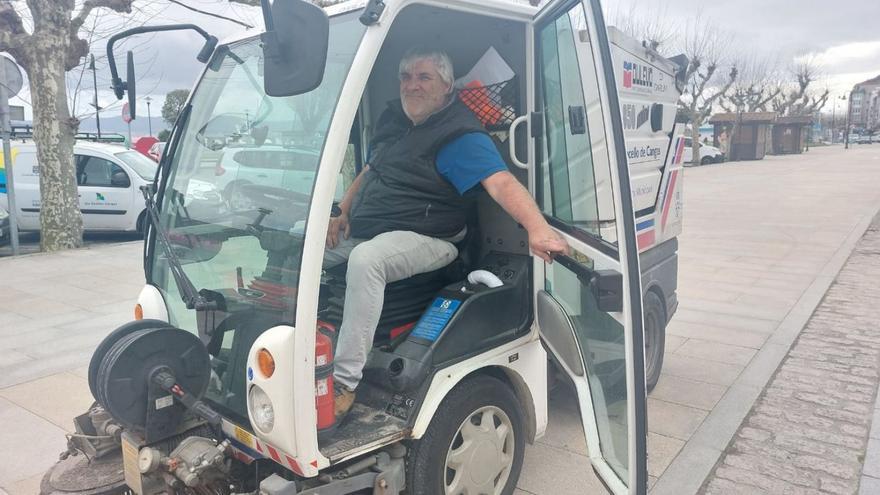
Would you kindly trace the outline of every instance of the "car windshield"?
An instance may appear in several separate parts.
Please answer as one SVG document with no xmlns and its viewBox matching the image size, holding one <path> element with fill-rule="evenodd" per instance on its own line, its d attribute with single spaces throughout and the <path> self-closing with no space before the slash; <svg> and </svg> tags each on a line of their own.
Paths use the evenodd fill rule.
<svg viewBox="0 0 880 495">
<path fill-rule="evenodd" d="M 157 168 L 157 163 L 151 160 L 140 153 L 135 151 L 125 151 L 114 154 L 118 158 L 128 165 L 137 175 L 147 181 L 153 181 Z"/>
<path fill-rule="evenodd" d="M 336 103 L 365 29 L 354 12 L 331 19 L 328 55 L 322 83 L 309 93 L 288 97 L 270 97 L 265 94 L 262 81 L 263 51 L 257 37 L 219 47 L 180 118 L 184 127 L 173 130 L 179 143 L 169 143 L 170 167 L 159 193 L 160 221 L 185 272 L 197 289 L 205 289 L 224 297 L 226 318 L 213 334 L 208 349 L 212 356 L 213 375 L 206 397 L 226 414 L 246 422 L 244 383 L 247 354 L 253 341 L 265 330 L 279 324 L 293 324 L 305 225 L 317 170 Z M 152 246 L 147 263 L 148 280 L 162 292 L 171 324 L 196 333 L 196 311 L 185 309 L 162 249 Z"/>
</svg>

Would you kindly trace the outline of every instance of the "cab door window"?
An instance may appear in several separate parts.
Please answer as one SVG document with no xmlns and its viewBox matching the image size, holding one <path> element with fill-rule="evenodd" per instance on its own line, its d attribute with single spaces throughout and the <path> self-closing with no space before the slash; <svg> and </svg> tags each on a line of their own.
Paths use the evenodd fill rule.
<svg viewBox="0 0 880 495">
<path fill-rule="evenodd" d="M 538 35 L 540 93 L 538 99 L 543 102 L 543 134 L 538 151 L 539 171 L 537 175 L 539 204 L 545 214 L 568 228 L 570 233 L 585 234 L 593 240 L 601 240 L 605 244 L 613 244 L 616 240 L 614 205 L 611 198 L 610 169 L 597 77 L 589 50 L 576 45 L 589 35 L 582 4 L 578 3 L 566 13 L 541 28 Z"/>
<path fill-rule="evenodd" d="M 113 187 L 126 188 L 130 186 L 130 180 L 127 174 L 121 167 L 110 161 L 98 157 L 83 155 L 77 155 L 76 159 L 77 169 L 77 183 L 81 186 L 106 187 Z"/>
</svg>

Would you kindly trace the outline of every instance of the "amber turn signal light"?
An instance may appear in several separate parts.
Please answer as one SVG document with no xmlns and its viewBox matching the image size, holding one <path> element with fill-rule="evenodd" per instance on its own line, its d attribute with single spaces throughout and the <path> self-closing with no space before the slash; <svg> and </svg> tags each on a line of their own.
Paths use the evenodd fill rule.
<svg viewBox="0 0 880 495">
<path fill-rule="evenodd" d="M 141 305 L 140 304 L 136 304 L 134 310 L 134 314 L 135 320 L 142 320 L 144 316 L 143 313 L 143 309 Z"/>
<path fill-rule="evenodd" d="M 275 370 L 275 362 L 273 357 L 269 351 L 265 349 L 260 349 L 257 356 L 258 360 L 258 366 L 260 371 L 265 378 L 270 378 L 273 374 Z"/>
</svg>

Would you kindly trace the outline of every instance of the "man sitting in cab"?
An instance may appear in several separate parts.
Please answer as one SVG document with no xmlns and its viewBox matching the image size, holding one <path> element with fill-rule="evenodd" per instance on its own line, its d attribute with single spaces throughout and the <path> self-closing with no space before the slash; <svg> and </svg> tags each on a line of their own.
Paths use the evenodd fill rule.
<svg viewBox="0 0 880 495">
<path fill-rule="evenodd" d="M 399 65 L 400 101 L 392 101 L 380 117 L 372 142 L 369 162 L 347 190 L 339 206 L 341 211 L 329 221 L 324 269 L 347 262 L 345 305 L 335 356 L 335 413 L 338 422 L 350 411 L 355 399 L 355 390 L 360 380 L 381 314 L 386 284 L 442 268 L 458 257 L 455 243 L 465 238 L 467 214 L 474 207 L 475 189 L 482 186 L 499 205 L 527 230 L 531 253 L 550 263 L 556 254 L 568 251 L 568 244 L 548 224 L 529 193 L 510 172 L 485 129 L 477 118 L 455 95 L 452 63 L 448 55 L 440 51 L 414 48 L 405 55 Z"/>
</svg>

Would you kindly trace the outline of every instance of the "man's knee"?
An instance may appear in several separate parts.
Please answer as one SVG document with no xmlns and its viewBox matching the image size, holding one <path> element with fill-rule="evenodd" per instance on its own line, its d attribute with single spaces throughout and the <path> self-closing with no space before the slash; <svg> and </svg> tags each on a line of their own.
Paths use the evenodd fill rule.
<svg viewBox="0 0 880 495">
<path fill-rule="evenodd" d="M 370 242 L 365 242 L 355 247 L 351 252 L 348 259 L 348 275 L 364 273 L 378 273 L 382 272 L 384 262 L 384 258 L 380 250 L 376 246 L 372 246 Z"/>
</svg>

